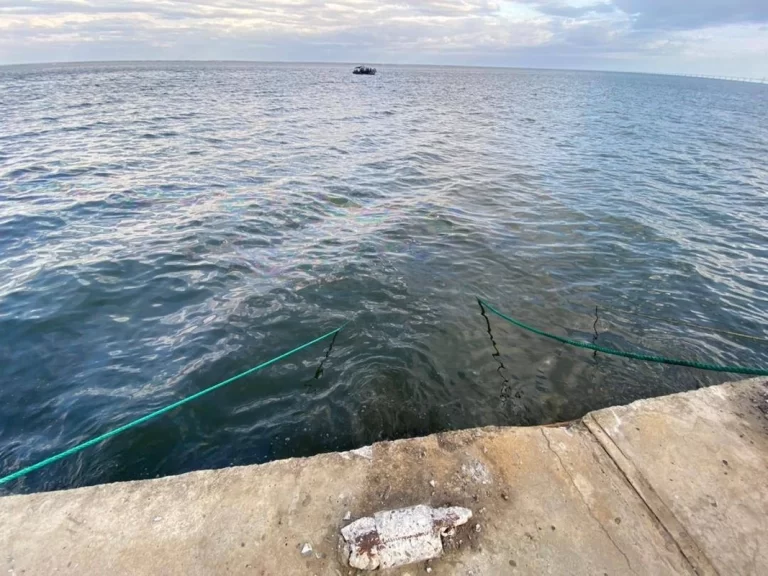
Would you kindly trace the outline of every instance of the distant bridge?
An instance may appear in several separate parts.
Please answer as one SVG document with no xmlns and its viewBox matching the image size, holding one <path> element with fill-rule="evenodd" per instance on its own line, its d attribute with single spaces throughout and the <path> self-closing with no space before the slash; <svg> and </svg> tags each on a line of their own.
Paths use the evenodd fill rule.
<svg viewBox="0 0 768 576">
<path fill-rule="evenodd" d="M 765 77 L 761 78 L 739 77 L 721 76 L 715 75 L 693 74 L 676 74 L 674 75 L 679 76 L 697 78 L 711 79 L 731 81 L 744 82 L 757 83 L 768 84 L 768 78 Z"/>
</svg>

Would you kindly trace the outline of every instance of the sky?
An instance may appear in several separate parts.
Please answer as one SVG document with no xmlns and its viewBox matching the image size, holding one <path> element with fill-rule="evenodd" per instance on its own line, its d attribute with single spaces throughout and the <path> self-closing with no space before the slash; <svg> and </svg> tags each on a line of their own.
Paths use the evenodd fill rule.
<svg viewBox="0 0 768 576">
<path fill-rule="evenodd" d="M 108 60 L 239 60 L 472 65 L 639 71 L 643 72 L 707 74 L 759 78 L 768 77 L 768 0 L 244 0 L 0 0 L 0 64 Z"/>
</svg>

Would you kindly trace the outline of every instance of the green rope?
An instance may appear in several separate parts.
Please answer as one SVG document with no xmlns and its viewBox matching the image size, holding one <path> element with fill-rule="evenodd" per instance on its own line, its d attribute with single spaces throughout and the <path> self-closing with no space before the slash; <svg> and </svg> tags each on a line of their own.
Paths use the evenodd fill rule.
<svg viewBox="0 0 768 576">
<path fill-rule="evenodd" d="M 538 335 L 555 340 L 562 343 L 577 347 L 637 360 L 682 366 L 712 371 L 761 376 L 768 376 L 768 369 L 711 364 L 637 353 L 626 352 L 615 349 L 607 348 L 586 342 L 558 336 L 536 328 L 503 314 L 478 297 L 478 302 L 496 315 L 521 328 Z"/>
<path fill-rule="evenodd" d="M 335 335 L 343 329 L 347 323 L 328 333 L 302 345 L 212 386 L 130 422 L 43 460 L 37 463 L 0 478 L 0 485 L 4 484 L 18 478 L 70 456 L 154 418 L 214 391 L 298 352 L 316 343 Z"/>
</svg>

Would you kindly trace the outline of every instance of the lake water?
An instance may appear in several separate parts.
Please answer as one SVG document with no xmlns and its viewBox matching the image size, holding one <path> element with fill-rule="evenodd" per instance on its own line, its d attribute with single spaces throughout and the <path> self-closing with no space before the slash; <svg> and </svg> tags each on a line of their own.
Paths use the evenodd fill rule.
<svg viewBox="0 0 768 576">
<path fill-rule="evenodd" d="M 475 299 L 480 295 L 504 311 L 545 330 L 591 341 L 597 306 L 599 345 L 720 363 L 768 366 L 768 343 L 650 319 L 633 312 L 768 337 L 768 86 L 715 80 L 611 73 L 380 66 L 377 77 L 352 76 L 350 66 L 229 63 L 140 63 L 0 67 L 0 473 L 5 474 L 182 398 L 350 321 L 325 360 L 327 341 L 187 406 L 12 484 L 5 491 L 41 490 L 155 476 L 352 448 L 381 440 L 474 426 L 539 424 L 576 418 L 592 409 L 726 381 L 734 376 L 625 360 L 558 345 L 490 317 L 491 335 Z"/>
</svg>

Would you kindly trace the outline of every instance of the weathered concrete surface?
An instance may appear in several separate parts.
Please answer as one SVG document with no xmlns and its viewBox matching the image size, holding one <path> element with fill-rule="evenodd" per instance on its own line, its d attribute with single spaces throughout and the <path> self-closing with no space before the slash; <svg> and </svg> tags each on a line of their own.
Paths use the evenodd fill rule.
<svg viewBox="0 0 768 576">
<path fill-rule="evenodd" d="M 339 529 L 350 521 L 383 510 L 420 504 L 469 507 L 475 514 L 470 522 L 459 530 L 444 558 L 429 563 L 432 575 L 558 574 L 583 575 L 652 574 L 768 574 L 768 449 L 767 388 L 761 379 L 598 411 L 579 422 L 550 427 L 478 429 L 381 444 L 359 451 L 275 462 L 266 465 L 197 472 L 174 477 L 48 493 L 0 498 L 0 564 L 8 574 L 183 574 L 346 575 L 354 572 L 340 562 Z M 427 571 L 423 563 L 380 573 L 415 575 Z"/>
<path fill-rule="evenodd" d="M 641 479 L 632 482 L 659 519 L 673 515 L 674 520 L 665 522 L 670 530 L 683 530 L 690 538 L 684 551 L 703 573 L 768 575 L 768 384 L 764 378 L 665 397 L 640 401 L 628 406 L 605 409 L 587 416 L 584 421 L 604 446 L 630 478 L 639 475 Z"/>
</svg>

